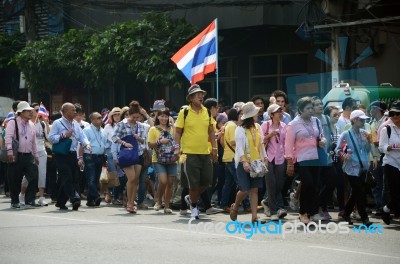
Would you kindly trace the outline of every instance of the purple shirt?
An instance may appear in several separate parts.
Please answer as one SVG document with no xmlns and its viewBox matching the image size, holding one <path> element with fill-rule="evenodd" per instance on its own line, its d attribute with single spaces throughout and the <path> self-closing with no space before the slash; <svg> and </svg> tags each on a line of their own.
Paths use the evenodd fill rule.
<svg viewBox="0 0 400 264">
<path fill-rule="evenodd" d="M 16 119 L 18 127 L 19 143 L 18 152 L 23 153 L 32 153 L 37 158 L 36 137 L 36 132 L 35 127 L 33 122 L 31 121 L 26 122 L 18 116 Z M 12 154 L 12 139 L 16 139 L 15 132 L 15 120 L 10 120 L 7 125 L 6 130 L 5 138 L 5 142 L 8 154 Z"/>
</svg>

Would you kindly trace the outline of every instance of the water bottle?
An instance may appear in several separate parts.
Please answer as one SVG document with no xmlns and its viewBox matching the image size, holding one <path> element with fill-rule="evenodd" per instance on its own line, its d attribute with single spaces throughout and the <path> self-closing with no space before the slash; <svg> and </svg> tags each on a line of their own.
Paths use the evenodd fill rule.
<svg viewBox="0 0 400 264">
<path fill-rule="evenodd" d="M 84 170 L 84 164 L 82 163 L 79 167 L 81 172 L 85 171 Z"/>
</svg>

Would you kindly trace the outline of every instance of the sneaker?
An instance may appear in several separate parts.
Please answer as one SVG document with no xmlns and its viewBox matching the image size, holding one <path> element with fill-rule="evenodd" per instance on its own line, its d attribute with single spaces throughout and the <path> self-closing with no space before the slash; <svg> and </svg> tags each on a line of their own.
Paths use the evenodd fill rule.
<svg viewBox="0 0 400 264">
<path fill-rule="evenodd" d="M 154 199 L 152 195 L 148 193 L 146 196 L 146 198 L 150 200 L 154 200 Z"/>
<path fill-rule="evenodd" d="M 30 202 L 26 202 L 24 206 L 24 208 L 29 209 L 31 209 L 40 207 L 40 205 L 36 203 L 34 202 L 36 201 L 32 201 Z"/>
<path fill-rule="evenodd" d="M 289 205 L 291 209 L 295 211 L 299 210 L 299 200 L 295 198 L 295 193 L 293 192 L 291 193 L 290 194 L 290 200 Z"/>
<path fill-rule="evenodd" d="M 267 217 L 271 217 L 271 215 L 270 208 L 269 208 L 265 199 L 264 198 L 261 202 L 261 206 L 262 205 L 264 209 L 264 213 Z"/>
<path fill-rule="evenodd" d="M 138 204 L 137 208 L 141 210 L 147 210 L 148 208 L 149 207 L 145 204 L 143 203 L 139 203 L 141 204 Z"/>
<path fill-rule="evenodd" d="M 347 221 L 349 225 L 353 225 L 353 223 L 350 217 L 351 216 L 348 216 L 344 214 L 342 218 L 346 223 Z"/>
<path fill-rule="evenodd" d="M 155 211 L 159 211 L 162 207 L 159 203 L 155 203 L 154 207 L 153 207 Z"/>
<path fill-rule="evenodd" d="M 207 209 L 206 212 L 207 215 L 215 214 L 223 212 L 223 210 L 218 208 L 212 207 L 211 207 Z"/>
<path fill-rule="evenodd" d="M 343 217 L 345 213 L 344 210 L 340 210 L 338 214 L 339 219 L 340 218 Z"/>
<path fill-rule="evenodd" d="M 319 214 L 325 219 L 322 220 L 331 220 L 332 218 L 328 211 L 324 211 Z"/>
<path fill-rule="evenodd" d="M 361 216 L 359 215 L 358 211 L 353 211 L 351 215 L 351 217 L 352 219 L 361 220 Z"/>
<path fill-rule="evenodd" d="M 323 216 L 322 216 L 318 213 L 316 214 L 315 214 L 311 217 L 312 221 L 316 222 L 320 221 L 325 220 Z"/>
<path fill-rule="evenodd" d="M 169 208 L 164 208 L 164 213 L 167 214 L 172 214 L 172 210 Z"/>
<path fill-rule="evenodd" d="M 99 196 L 95 201 L 95 206 L 100 206 L 102 200 Z M 111 200 L 111 197 L 110 198 Z"/>
<path fill-rule="evenodd" d="M 10 206 L 11 209 L 20 209 L 20 207 L 19 203 L 12 203 Z"/>
<path fill-rule="evenodd" d="M 188 195 L 187 194 L 184 198 L 184 199 L 188 206 L 189 208 L 191 205 L 190 196 Z"/>
<path fill-rule="evenodd" d="M 77 201 L 74 201 L 73 204 L 73 210 L 76 211 L 77 211 L 80 206 L 81 206 L 81 203 L 78 199 Z"/>
<path fill-rule="evenodd" d="M 279 218 L 278 214 L 273 214 L 270 216 L 270 220 L 273 221 L 278 221 L 279 219 Z"/>
<path fill-rule="evenodd" d="M 19 203 L 20 207 L 25 206 L 25 194 L 20 193 L 19 196 Z"/>
<path fill-rule="evenodd" d="M 371 226 L 373 223 L 369 221 L 369 218 L 362 220 L 363 225 L 365 225 L 367 227 Z"/>
<path fill-rule="evenodd" d="M 123 205 L 123 202 L 121 200 L 117 199 L 113 199 L 112 202 L 113 205 L 119 205 L 117 206 Z"/>
<path fill-rule="evenodd" d="M 182 210 L 181 208 L 180 213 L 180 215 L 185 216 L 192 214 L 191 213 L 191 211 L 187 209 L 186 210 Z"/>
<path fill-rule="evenodd" d="M 385 224 L 390 225 L 390 219 L 391 221 L 390 217 L 390 213 L 387 213 L 382 210 L 381 214 L 381 218 Z"/>
<path fill-rule="evenodd" d="M 285 217 L 287 215 L 287 211 L 285 209 L 279 208 L 281 209 L 278 209 L 277 215 L 279 219 L 281 219 Z"/>
<path fill-rule="evenodd" d="M 44 206 L 48 206 L 48 203 L 46 202 L 44 197 L 41 197 L 39 198 L 37 203 L 39 204 L 37 205 Z"/>
<path fill-rule="evenodd" d="M 191 210 L 191 219 L 199 219 L 199 211 L 197 207 L 192 207 Z"/>
</svg>

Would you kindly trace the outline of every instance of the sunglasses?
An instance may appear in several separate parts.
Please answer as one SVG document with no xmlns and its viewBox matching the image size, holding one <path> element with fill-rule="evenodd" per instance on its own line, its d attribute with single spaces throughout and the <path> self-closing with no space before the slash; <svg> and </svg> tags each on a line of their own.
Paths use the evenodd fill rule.
<svg viewBox="0 0 400 264">
<path fill-rule="evenodd" d="M 389 117 L 397 116 L 400 115 L 400 112 L 396 112 L 392 111 L 393 112 L 389 112 Z"/>
<path fill-rule="evenodd" d="M 341 115 L 339 114 L 334 114 L 333 117 L 339 117 Z"/>
</svg>

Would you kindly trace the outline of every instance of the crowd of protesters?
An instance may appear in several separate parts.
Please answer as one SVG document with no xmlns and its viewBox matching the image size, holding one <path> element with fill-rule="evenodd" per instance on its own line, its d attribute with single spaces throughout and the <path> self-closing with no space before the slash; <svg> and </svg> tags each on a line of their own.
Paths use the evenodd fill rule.
<svg viewBox="0 0 400 264">
<path fill-rule="evenodd" d="M 178 113 L 166 108 L 164 100 L 156 100 L 149 113 L 135 100 L 127 106 L 90 112 L 87 123 L 81 104 L 63 103 L 59 116 L 48 118 L 38 114 L 40 105 L 23 101 L 14 103 L 15 118 L 3 121 L 1 143 L 7 154 L 6 160 L 1 165 L 1 175 L 5 192 L 13 209 L 48 205 L 53 202 L 59 210 L 78 209 L 84 199 L 87 207 L 100 207 L 104 197 L 105 204 L 125 207 L 128 213 L 134 214 L 139 210 L 148 210 L 146 199 L 151 199 L 154 210 L 170 214 L 177 208 L 182 214 L 198 220 L 202 211 L 207 214 L 226 213 L 235 221 L 240 210 L 251 215 L 251 221 L 259 222 L 258 210 L 263 209 L 267 220 L 273 221 L 285 218 L 289 208 L 298 212 L 300 221 L 307 225 L 310 221 L 331 220 L 332 205 L 337 202 L 339 218 L 350 223 L 355 219 L 367 226 L 372 225 L 367 214 L 372 212 L 367 203 L 367 196 L 373 196 L 376 216 L 380 216 L 386 224 L 390 224 L 393 215 L 398 218 L 400 210 L 400 101 L 393 101 L 389 107 L 383 102 L 375 101 L 366 107 L 358 104 L 353 98 L 346 98 L 340 106 L 324 107 L 319 97 L 304 97 L 298 100 L 295 113 L 289 109 L 287 94 L 279 90 L 272 93 L 268 101 L 258 95 L 246 103 L 240 102 L 223 108 L 215 98 L 204 99 L 207 94 L 198 84 L 188 88 L 187 103 Z"/>
</svg>

